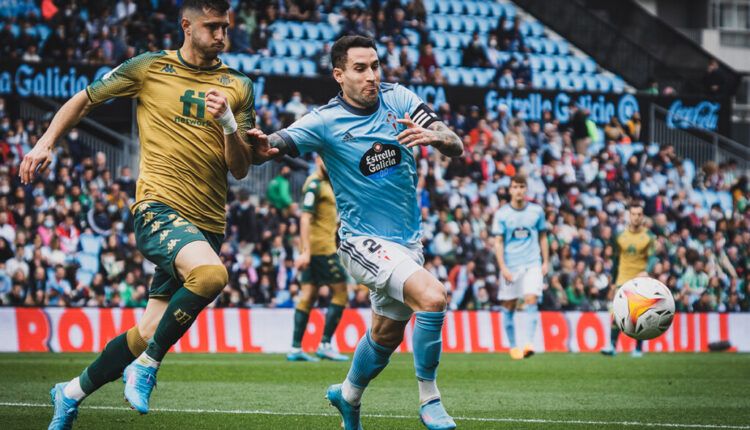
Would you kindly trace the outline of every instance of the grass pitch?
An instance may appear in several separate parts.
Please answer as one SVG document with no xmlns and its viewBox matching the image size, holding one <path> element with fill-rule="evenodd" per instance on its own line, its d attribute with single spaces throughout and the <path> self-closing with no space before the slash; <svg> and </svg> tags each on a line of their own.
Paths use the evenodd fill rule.
<svg viewBox="0 0 750 430">
<path fill-rule="evenodd" d="M 590 354 L 540 354 L 523 361 L 511 361 L 506 354 L 444 354 L 439 371 L 439 385 L 448 411 L 453 414 L 460 429 L 569 429 L 704 428 L 750 429 L 750 354 L 648 354 L 639 360 L 623 354 L 613 358 Z M 121 381 L 107 385 L 84 402 L 74 428 L 108 428 L 176 429 L 197 428 L 290 429 L 339 429 L 340 421 L 323 397 L 326 386 L 344 380 L 349 363 L 289 363 L 280 355 L 172 355 L 168 356 L 159 374 L 159 384 L 152 396 L 152 412 L 141 417 L 124 404 Z M 48 393 L 52 384 L 75 377 L 93 358 L 94 354 L 0 354 L 0 421 L 5 429 L 46 428 L 52 412 Z M 411 355 L 395 353 L 389 366 L 369 387 L 363 399 L 363 428 L 368 429 L 422 429 L 418 419 L 418 396 Z"/>
</svg>

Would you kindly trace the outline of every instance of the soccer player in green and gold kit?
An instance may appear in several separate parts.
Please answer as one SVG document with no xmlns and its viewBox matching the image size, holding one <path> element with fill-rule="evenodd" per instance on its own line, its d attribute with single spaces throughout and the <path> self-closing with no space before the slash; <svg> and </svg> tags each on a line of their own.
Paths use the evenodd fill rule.
<svg viewBox="0 0 750 430">
<path fill-rule="evenodd" d="M 136 411 L 147 414 L 149 398 L 154 385 L 159 364 L 169 349 L 189 328 L 202 310 L 217 296 L 227 283 L 227 272 L 218 256 L 224 230 L 228 171 L 236 178 L 245 177 L 253 158 L 251 148 L 245 141 L 246 131 L 255 125 L 253 83 L 244 75 L 225 66 L 217 57 L 224 48 L 229 20 L 229 3 L 225 0 L 183 0 L 180 19 L 185 41 L 179 50 L 148 53 L 130 59 L 70 99 L 57 113 L 45 134 L 23 160 L 20 167 L 21 182 L 30 183 L 38 170 L 43 170 L 51 162 L 51 151 L 56 141 L 93 108 L 114 97 L 138 98 L 137 116 L 141 145 L 140 172 L 133 207 L 135 232 L 139 251 L 157 266 L 152 282 L 147 307 L 138 324 L 110 341 L 98 357 L 79 376 L 68 382 L 58 384 L 50 391 L 55 410 L 49 429 L 70 428 L 83 399 L 103 385 L 125 375 L 125 397 Z"/>
<path fill-rule="evenodd" d="M 316 171 L 308 177 L 303 187 L 303 211 L 300 222 L 300 254 L 296 262 L 297 268 L 302 271 L 300 276 L 301 286 L 300 297 L 295 309 L 292 350 L 287 356 L 288 361 L 317 361 L 317 359 L 302 352 L 301 344 L 309 317 L 310 310 L 317 298 L 317 291 L 320 286 L 328 285 L 332 292 L 331 302 L 327 310 L 322 340 L 316 354 L 319 358 L 345 362 L 349 358 L 336 352 L 330 343 L 332 337 L 339 323 L 347 302 L 346 273 L 339 261 L 336 242 L 337 218 L 335 196 L 329 180 L 326 168 L 320 156 L 316 160 Z"/>
<path fill-rule="evenodd" d="M 626 230 L 616 236 L 614 243 L 616 270 L 617 275 L 615 283 L 616 287 L 609 292 L 609 301 L 613 300 L 616 290 L 629 280 L 639 276 L 647 276 L 649 261 L 654 251 L 654 237 L 644 225 L 644 207 L 639 203 L 634 203 L 629 206 L 629 222 Z M 605 355 L 615 355 L 617 342 L 620 332 L 613 320 L 611 330 L 611 344 L 600 352 Z M 642 357 L 642 341 L 638 340 L 632 355 L 636 357 Z"/>
</svg>

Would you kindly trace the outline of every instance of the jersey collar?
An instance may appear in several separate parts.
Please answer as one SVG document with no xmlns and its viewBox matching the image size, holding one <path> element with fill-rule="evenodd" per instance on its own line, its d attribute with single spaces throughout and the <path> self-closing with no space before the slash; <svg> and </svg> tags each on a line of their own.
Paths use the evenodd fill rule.
<svg viewBox="0 0 750 430">
<path fill-rule="evenodd" d="M 336 98 L 344 109 L 353 114 L 361 116 L 369 116 L 375 113 L 379 109 L 380 101 L 380 94 L 378 97 L 378 103 L 374 104 L 372 107 L 363 109 L 353 106 L 345 101 L 343 97 L 343 92 L 339 92 Z"/>
<path fill-rule="evenodd" d="M 196 65 L 194 65 L 188 62 L 183 58 L 179 49 L 176 49 L 177 55 L 180 62 L 184 65 L 192 69 L 203 71 L 210 71 L 215 70 L 221 67 L 222 63 L 221 59 L 217 57 L 218 63 L 214 65 L 205 67 L 201 67 Z"/>
</svg>

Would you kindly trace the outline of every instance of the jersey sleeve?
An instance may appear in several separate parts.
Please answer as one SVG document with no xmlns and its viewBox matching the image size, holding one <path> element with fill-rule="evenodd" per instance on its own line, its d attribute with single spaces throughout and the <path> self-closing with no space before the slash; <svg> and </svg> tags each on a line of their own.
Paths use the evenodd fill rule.
<svg viewBox="0 0 750 430">
<path fill-rule="evenodd" d="M 538 212 L 539 212 L 537 221 L 536 226 L 535 226 L 538 232 L 546 232 L 547 228 L 546 227 L 546 219 L 544 211 L 541 207 L 539 207 Z"/>
<path fill-rule="evenodd" d="M 318 180 L 312 180 L 303 188 L 303 201 L 302 208 L 303 212 L 314 213 L 315 207 L 316 202 L 320 192 L 320 184 Z"/>
<path fill-rule="evenodd" d="M 312 152 L 320 152 L 326 137 L 326 128 L 324 120 L 320 113 L 316 109 L 301 118 L 285 129 L 278 131 L 278 134 L 290 148 L 289 155 L 295 157 L 301 154 Z"/>
<path fill-rule="evenodd" d="M 403 118 L 407 112 L 411 119 L 418 125 L 425 128 L 434 122 L 439 121 L 437 114 L 420 98 L 415 93 L 403 86 L 397 84 L 394 88 L 394 95 L 399 118 Z"/>
<path fill-rule="evenodd" d="M 491 234 L 495 236 L 503 236 L 505 232 L 505 227 L 503 222 L 502 221 L 501 216 L 499 211 L 495 216 L 494 216 L 492 225 Z"/>
<path fill-rule="evenodd" d="M 86 92 L 91 102 L 97 104 L 104 102 L 112 98 L 121 97 L 133 97 L 137 96 L 146 77 L 148 69 L 153 63 L 164 55 L 163 51 L 158 53 L 145 53 L 127 60 L 86 87 Z"/>
<path fill-rule="evenodd" d="M 242 75 L 243 91 L 241 91 L 242 97 L 238 104 L 237 108 L 233 110 L 238 127 L 238 131 L 244 136 L 246 131 L 255 127 L 256 117 L 254 95 L 254 89 L 252 81 L 246 76 Z"/>
</svg>

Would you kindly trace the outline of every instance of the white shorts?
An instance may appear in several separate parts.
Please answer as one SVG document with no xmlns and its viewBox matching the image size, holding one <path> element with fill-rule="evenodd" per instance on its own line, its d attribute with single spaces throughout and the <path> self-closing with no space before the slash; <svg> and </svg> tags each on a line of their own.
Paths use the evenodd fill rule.
<svg viewBox="0 0 750 430">
<path fill-rule="evenodd" d="M 413 312 L 404 302 L 404 283 L 412 274 L 421 269 L 424 262 L 424 258 L 421 245 L 408 247 L 379 238 L 367 236 L 356 236 L 341 241 L 338 253 L 342 264 L 356 282 L 367 286 L 370 290 L 370 297 L 373 313 L 398 321 L 405 321 L 411 318 Z"/>
<path fill-rule="evenodd" d="M 501 280 L 497 300 L 514 300 L 523 296 L 534 295 L 538 297 L 543 295 L 543 278 L 541 265 L 534 265 L 522 267 L 512 269 L 513 281 L 508 283 L 502 275 L 500 275 Z"/>
</svg>

